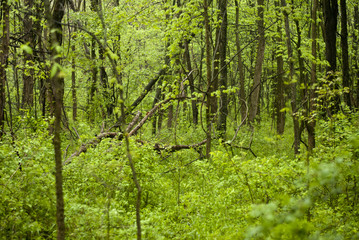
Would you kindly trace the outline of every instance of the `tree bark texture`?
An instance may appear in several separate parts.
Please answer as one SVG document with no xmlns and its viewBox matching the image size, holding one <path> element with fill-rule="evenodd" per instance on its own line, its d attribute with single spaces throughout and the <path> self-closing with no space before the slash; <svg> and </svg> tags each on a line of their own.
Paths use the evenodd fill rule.
<svg viewBox="0 0 359 240">
<path fill-rule="evenodd" d="M 336 41 L 337 27 L 338 5 L 338 0 L 323 0 L 323 7 L 324 27 L 324 31 L 323 31 L 325 43 L 325 51 L 326 59 L 329 63 L 329 66 L 327 68 L 327 75 L 328 81 L 334 81 L 335 77 L 334 75 L 336 71 L 337 67 L 336 59 L 337 57 Z M 339 110 L 340 99 L 337 94 L 331 101 L 333 101 L 330 106 L 330 109 L 328 109 L 328 115 L 330 116 L 335 113 Z M 333 84 L 331 90 L 335 90 L 339 88 L 338 84 Z"/>
<path fill-rule="evenodd" d="M 211 144 L 211 127 L 212 113 L 211 109 L 212 105 L 212 101 L 216 101 L 215 100 L 211 95 L 213 91 L 212 79 L 211 62 L 211 55 L 210 34 L 211 34 L 209 22 L 208 7 L 208 1 L 204 0 L 204 12 L 205 34 L 206 57 L 207 77 L 207 90 L 206 95 L 207 99 L 206 114 L 206 125 L 207 123 L 206 136 L 207 140 L 206 145 L 206 156 L 208 160 L 210 158 Z"/>
<path fill-rule="evenodd" d="M 300 139 L 299 120 L 296 113 L 297 113 L 297 81 L 293 81 L 293 77 L 295 72 L 294 66 L 293 47 L 292 49 L 291 39 L 290 28 L 288 12 L 285 10 L 283 10 L 284 19 L 285 23 L 286 41 L 287 51 L 288 55 L 289 69 L 289 79 L 291 91 L 291 97 L 292 117 L 293 121 L 294 143 L 294 154 L 298 154 L 299 152 L 300 143 Z M 284 9 L 287 5 L 285 0 L 281 0 L 281 4 Z M 298 35 L 298 40 L 299 42 L 300 38 Z M 300 58 L 301 56 L 301 52 L 299 52 L 300 54 Z"/>
<path fill-rule="evenodd" d="M 249 121 L 253 122 L 258 113 L 260 97 L 261 79 L 263 61 L 264 61 L 265 44 L 264 21 L 264 0 L 257 0 L 257 4 L 258 14 L 259 19 L 257 20 L 258 36 L 258 43 L 256 60 L 254 73 L 254 77 L 252 91 L 250 98 L 250 102 Z"/>
<path fill-rule="evenodd" d="M 62 163 L 61 140 L 60 136 L 61 130 L 61 123 L 63 103 L 64 87 L 64 78 L 60 74 L 60 70 L 57 66 L 60 62 L 60 57 L 58 56 L 57 47 L 62 45 L 62 27 L 61 23 L 65 12 L 65 0 L 55 0 L 53 3 L 53 9 L 50 13 L 50 2 L 47 0 L 45 9 L 46 9 L 47 18 L 51 30 L 50 43 L 52 54 L 52 68 L 57 68 L 55 75 L 51 77 L 50 81 L 53 99 L 52 98 L 55 121 L 54 119 L 53 134 L 54 134 L 53 141 L 55 156 L 56 171 L 55 175 L 56 183 L 56 210 L 57 232 L 57 239 L 61 240 L 65 239 L 65 225 L 64 221 L 65 217 L 64 212 L 63 186 L 62 169 Z"/>
<path fill-rule="evenodd" d="M 317 18 L 318 0 L 313 0 L 312 15 L 311 38 L 312 36 L 312 53 L 313 59 L 311 69 L 311 77 L 309 89 L 308 116 L 307 122 L 308 140 L 308 151 L 311 152 L 315 147 L 315 132 L 316 120 L 314 115 L 316 101 L 315 85 L 317 81 L 317 66 L 316 62 L 317 54 Z"/>
<path fill-rule="evenodd" d="M 235 19 L 236 26 L 236 47 L 238 59 L 238 63 L 239 83 L 239 92 L 240 106 L 241 120 L 244 121 L 247 117 L 246 101 L 245 86 L 245 78 L 244 65 L 242 59 L 242 50 L 240 46 L 239 27 L 239 1 L 235 0 L 236 12 L 236 21 Z"/>
<path fill-rule="evenodd" d="M 219 110 L 218 129 L 220 132 L 221 137 L 224 137 L 227 129 L 228 102 L 228 97 L 225 91 L 227 89 L 228 81 L 228 71 L 226 59 L 227 55 L 227 27 L 228 23 L 227 16 L 227 0 L 219 0 L 219 7 L 220 11 L 219 13 L 222 19 L 221 27 L 219 33 L 219 45 L 220 67 L 220 76 L 219 81 L 220 95 Z"/>
<path fill-rule="evenodd" d="M 352 109 L 351 96 L 351 89 L 352 85 L 350 77 L 349 63 L 348 44 L 348 36 L 347 21 L 348 23 L 347 16 L 347 9 L 346 0 L 340 0 L 341 22 L 341 37 L 342 59 L 342 70 L 343 86 L 344 88 L 348 88 L 349 92 L 344 92 L 344 101 L 350 109 L 351 107 Z"/>
<path fill-rule="evenodd" d="M 10 7 L 8 3 L 8 0 L 2 0 L 1 3 L 1 13 L 2 35 L 0 39 L 1 41 L 0 67 L 0 137 L 2 137 L 3 136 L 5 132 L 4 128 L 5 114 L 5 107 L 6 103 L 5 94 L 5 89 L 7 78 L 6 73 L 6 69 L 8 65 L 9 46 L 9 42 L 10 26 L 9 17 Z"/>
<path fill-rule="evenodd" d="M 189 42 L 187 39 L 184 44 L 185 48 L 184 56 L 185 62 L 187 66 L 187 72 L 190 73 L 191 73 L 193 69 L 192 70 L 191 58 L 189 50 Z M 191 100 L 192 112 L 192 120 L 194 125 L 197 125 L 198 123 L 198 112 L 197 101 L 195 100 Z M 191 97 L 194 98 L 195 89 L 193 73 L 188 75 L 189 85 L 191 93 Z"/>
<path fill-rule="evenodd" d="M 359 59 L 358 55 L 359 53 L 358 49 L 359 49 L 358 39 L 359 39 L 358 35 L 359 29 L 359 8 L 358 4 L 355 4 L 354 9 L 354 14 L 353 19 L 354 17 L 354 22 L 353 24 L 356 31 L 357 32 L 353 34 L 353 40 L 354 57 L 353 61 L 354 69 L 354 76 L 355 76 L 357 80 L 356 87 L 355 91 L 356 91 L 355 103 L 357 103 L 355 105 L 358 109 L 359 105 L 359 68 L 358 63 Z"/>
<path fill-rule="evenodd" d="M 337 23 L 338 7 L 338 0 L 323 0 L 322 4 L 323 4 L 324 29 L 324 38 L 326 47 L 325 50 L 326 58 L 329 63 L 329 65 L 327 68 L 327 72 L 331 71 L 334 73 L 336 70 L 337 65 L 336 62 L 336 57 L 337 53 L 336 44 Z"/>
<path fill-rule="evenodd" d="M 275 54 L 277 65 L 277 70 L 275 88 L 275 102 L 274 100 L 275 106 L 276 124 L 277 134 L 281 136 L 284 132 L 285 126 L 285 111 L 281 110 L 285 107 L 284 88 L 284 81 L 283 77 L 284 73 L 284 66 L 283 55 L 284 53 L 282 49 L 282 43 L 281 45 L 282 41 L 283 43 L 281 30 L 282 28 L 281 23 L 283 22 L 279 21 L 277 27 L 277 36 L 273 39 L 277 42 L 277 46 L 275 50 Z M 280 13 L 279 11 L 281 10 L 277 10 L 277 19 L 281 19 Z M 275 4 L 278 9 L 279 7 L 279 1 L 275 1 Z"/>
<path fill-rule="evenodd" d="M 23 70 L 23 87 L 22 104 L 22 108 L 31 108 L 33 105 L 33 99 L 34 77 L 34 57 L 33 53 L 29 53 L 24 50 L 24 64 L 25 66 Z M 23 22 L 24 32 L 24 37 L 25 43 L 29 43 L 29 47 L 34 51 L 36 44 L 36 36 L 35 31 L 33 26 L 32 15 L 32 8 L 34 4 L 33 0 L 25 0 L 25 13 Z"/>
</svg>

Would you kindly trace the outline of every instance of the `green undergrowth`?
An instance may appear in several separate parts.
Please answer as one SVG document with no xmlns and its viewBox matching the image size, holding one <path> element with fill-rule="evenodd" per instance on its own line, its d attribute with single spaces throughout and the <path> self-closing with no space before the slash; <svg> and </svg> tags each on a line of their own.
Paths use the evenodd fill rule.
<svg viewBox="0 0 359 240">
<path fill-rule="evenodd" d="M 246 126 L 241 129 L 232 147 L 220 140 L 214 140 L 210 161 L 203 158 L 204 149 L 187 149 L 170 153 L 165 151 L 159 153 L 153 149 L 155 143 L 166 145 L 199 143 L 205 136 L 201 129 L 187 128 L 186 133 L 164 130 L 155 136 L 143 133 L 131 138 L 130 147 L 142 189 L 141 213 L 143 237 L 147 239 L 359 239 L 358 227 L 359 215 L 358 209 L 359 199 L 358 179 L 359 173 L 359 142 L 358 117 L 338 116 L 330 121 L 318 121 L 317 126 L 317 146 L 312 154 L 308 155 L 303 143 L 300 156 L 293 156 L 290 122 L 284 135 L 278 137 L 270 126 L 264 124 L 255 128 L 250 146 L 252 132 Z M 119 140 L 108 138 L 71 161 L 63 170 L 67 235 L 69 239 L 136 239 L 135 211 L 136 191 L 123 144 Z M 54 164 L 51 137 L 48 133 L 46 122 L 40 122 L 36 129 L 23 130 L 18 138 L 5 137 L 0 146 L 0 192 L 0 234 L 2 239 L 54 239 L 56 232 L 55 217 Z M 94 130 L 85 124 L 76 127 L 81 139 L 73 140 L 66 131 L 63 136 L 64 160 L 81 144 L 93 138 Z M 249 150 L 240 147 L 251 147 L 257 158 Z M 234 126 L 227 137 L 234 134 Z M 18 167 L 21 162 L 22 172 Z"/>
</svg>

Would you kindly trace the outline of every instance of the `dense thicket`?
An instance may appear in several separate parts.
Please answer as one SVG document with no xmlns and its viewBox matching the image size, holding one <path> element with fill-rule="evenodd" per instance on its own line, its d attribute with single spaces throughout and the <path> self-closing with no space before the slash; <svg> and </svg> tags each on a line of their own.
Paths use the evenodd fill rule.
<svg viewBox="0 0 359 240">
<path fill-rule="evenodd" d="M 342 0 L 285 1 L 191 0 L 158 1 L 98 0 L 1 0 L 0 61 L 0 237 L 8 239 L 66 238 L 83 239 L 95 238 L 204 239 L 218 238 L 229 239 L 358 239 L 359 197 L 358 180 L 359 122 L 357 110 L 359 105 L 358 32 L 359 2 Z"/>
</svg>

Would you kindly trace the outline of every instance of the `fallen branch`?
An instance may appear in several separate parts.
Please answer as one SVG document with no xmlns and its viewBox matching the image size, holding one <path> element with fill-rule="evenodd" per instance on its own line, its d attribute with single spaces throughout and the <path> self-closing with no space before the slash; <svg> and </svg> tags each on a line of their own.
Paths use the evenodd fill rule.
<svg viewBox="0 0 359 240">
<path fill-rule="evenodd" d="M 80 148 L 69 157 L 63 162 L 63 165 L 65 165 L 71 162 L 72 158 L 79 156 L 81 153 L 85 153 L 88 149 L 89 148 L 98 144 L 102 141 L 103 138 L 114 138 L 119 135 L 118 133 L 114 132 L 104 132 L 106 133 L 101 133 L 98 135 L 93 139 L 87 143 L 86 144 L 82 144 Z"/>
<path fill-rule="evenodd" d="M 98 144 L 102 141 L 103 138 L 114 138 L 118 136 L 120 140 L 124 137 L 122 133 L 112 132 L 105 132 L 98 135 L 93 139 L 87 143 L 81 145 L 81 147 L 63 162 L 63 165 L 69 164 L 73 158 L 78 156 L 82 153 L 86 152 L 89 148 Z M 170 98 L 163 101 L 158 104 L 148 112 L 144 118 L 137 124 L 135 128 L 133 128 L 133 127 L 139 119 L 141 115 L 141 112 L 138 112 L 130 124 L 126 127 L 127 133 L 130 129 L 131 130 L 128 134 L 129 137 L 135 134 L 144 124 L 156 111 L 156 110 L 160 108 L 161 105 L 166 103 L 172 100 L 185 98 L 183 97 L 179 98 Z M 173 151 L 176 151 L 182 149 L 195 148 L 197 144 L 193 144 L 195 145 L 183 145 L 171 146 L 173 147 Z M 206 139 L 197 145 L 199 146 L 205 143 Z"/>
<path fill-rule="evenodd" d="M 142 115 L 142 114 L 139 110 L 136 115 L 132 121 L 128 126 L 126 129 L 126 132 L 130 132 L 131 130 L 134 126 L 139 120 Z"/>
<path fill-rule="evenodd" d="M 165 104 L 171 100 L 182 99 L 186 97 L 180 97 L 178 98 L 169 98 L 161 102 L 156 105 L 148 112 L 147 113 L 145 117 L 139 122 L 135 128 L 131 130 L 128 134 L 130 136 L 134 135 L 144 124 L 161 106 L 161 105 Z"/>
<path fill-rule="evenodd" d="M 198 143 L 190 145 L 180 145 L 166 146 L 162 147 L 158 144 L 155 144 L 154 149 L 159 152 L 163 151 L 172 152 L 178 151 L 184 149 L 194 149 L 199 147 L 200 146 L 204 145 L 207 141 L 207 139 L 204 140 Z"/>
</svg>

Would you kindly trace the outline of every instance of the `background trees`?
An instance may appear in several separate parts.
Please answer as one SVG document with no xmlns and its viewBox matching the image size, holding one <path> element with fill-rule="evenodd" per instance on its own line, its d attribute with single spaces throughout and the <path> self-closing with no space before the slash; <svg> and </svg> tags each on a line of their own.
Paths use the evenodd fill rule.
<svg viewBox="0 0 359 240">
<path fill-rule="evenodd" d="M 4 210 L 2 226 L 6 237 L 14 235 L 20 238 L 51 237 L 56 233 L 44 220 L 54 213 L 53 201 L 58 203 L 58 237 L 64 238 L 64 232 L 75 238 L 85 238 L 93 231 L 100 236 L 132 236 L 134 216 L 123 217 L 122 213 L 137 214 L 137 236 L 147 236 L 146 229 L 155 228 L 163 238 L 225 235 L 223 226 L 204 227 L 200 217 L 226 211 L 222 205 L 239 206 L 242 216 L 248 213 L 250 204 L 267 204 L 273 215 L 279 212 L 284 219 L 289 213 L 280 206 L 294 206 L 287 202 L 308 201 L 291 222 L 272 222 L 268 225 L 260 210 L 253 214 L 253 222 L 244 226 L 248 236 L 266 236 L 276 227 L 290 235 L 284 225 L 303 226 L 305 237 L 317 234 L 309 227 L 326 226 L 323 212 L 339 208 L 346 213 L 357 204 L 357 182 L 355 170 L 357 109 L 359 96 L 357 53 L 358 8 L 356 3 L 346 4 L 346 0 L 300 1 L 239 1 L 235 0 L 129 1 L 115 0 L 89 1 L 83 0 L 57 1 L 22 0 L 12 1 L 1 0 L 0 107 L 1 153 L 4 194 L 0 204 L 27 213 L 22 222 Z M 33 181 L 44 183 L 33 190 L 52 193 L 44 198 L 29 194 L 35 205 L 21 199 L 30 191 Z M 305 188 L 283 183 L 275 173 L 288 182 L 299 181 Z M 355 228 L 350 225 L 357 217 L 350 213 L 350 224 L 341 227 L 349 230 L 343 236 Z M 270 167 L 269 175 L 257 174 L 262 165 Z M 56 158 L 56 177 L 52 177 L 53 166 L 46 159 Z M 243 193 L 233 190 L 236 196 L 224 197 L 233 194 L 228 190 L 237 183 Z M 181 222 L 189 222 L 197 232 L 194 236 Z M 49 187 L 56 179 L 57 198 L 49 196 L 56 190 Z M 339 189 L 336 193 L 324 190 L 333 184 Z M 225 222 L 223 218 L 212 217 L 210 223 Z M 223 186 L 222 190 L 208 183 L 209 179 Z M 301 167 L 302 158 L 315 165 Z M 49 151 L 48 142 L 52 138 L 55 151 Z M 87 229 L 83 222 L 85 218 L 93 220 Z M 75 223 L 65 225 L 64 214 Z M 170 223 L 163 220 L 168 217 L 175 222 L 171 231 Z M 229 209 L 228 216 L 236 218 L 235 210 Z M 171 211 L 161 211 L 160 201 Z M 229 227 L 250 220 L 242 218 Z M 327 202 L 315 196 L 325 196 L 332 200 Z M 262 225 L 261 231 L 251 229 L 257 224 Z M 324 174 L 317 165 L 330 172 Z M 140 218 L 146 223 L 141 230 Z M 160 221 L 163 228 L 153 226 Z M 64 181 L 60 180 L 64 166 Z M 44 207 L 51 209 L 48 213 L 43 212 Z M 128 155 L 129 162 L 121 161 Z"/>
</svg>

